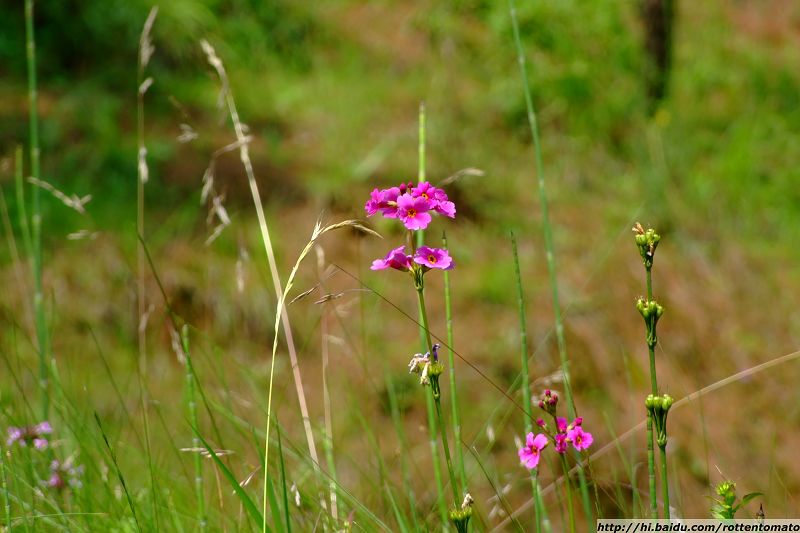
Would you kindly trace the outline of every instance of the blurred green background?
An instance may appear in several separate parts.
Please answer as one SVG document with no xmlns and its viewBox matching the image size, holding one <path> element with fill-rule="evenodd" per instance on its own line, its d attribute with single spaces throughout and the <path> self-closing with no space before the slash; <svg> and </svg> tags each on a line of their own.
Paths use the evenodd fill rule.
<svg viewBox="0 0 800 533">
<path fill-rule="evenodd" d="M 146 185 L 146 240 L 179 312 L 208 336 L 202 341 L 230 356 L 232 369 L 249 368 L 256 382 L 265 375 L 274 301 L 244 174 L 235 151 L 218 157 L 214 180 L 233 222 L 211 246 L 202 245 L 213 229 L 200 198 L 203 176 L 214 152 L 235 140 L 225 109 L 219 106 L 220 86 L 198 43 L 207 38 L 224 62 L 242 119 L 252 135 L 251 155 L 273 231 L 282 272 L 287 274 L 317 218 L 360 217 L 369 190 L 416 178 L 418 105 L 427 106 L 427 173 L 434 184 L 465 168 L 480 169 L 447 187 L 460 212 L 454 224 L 437 223 L 431 236 L 446 228 L 458 267 L 454 273 L 456 340 L 466 357 L 506 387 L 518 371 L 515 293 L 508 233 L 513 229 L 520 238 L 536 376 L 547 376 L 557 369 L 530 135 L 506 2 L 471 0 L 446 2 L 346 1 L 173 0 L 160 4 L 153 32 L 154 54 L 146 73 L 155 81 L 144 98 L 150 182 Z M 658 228 L 664 238 L 655 272 L 656 296 L 669 309 L 661 324 L 660 380 L 675 398 L 800 347 L 797 301 L 800 277 L 800 5 L 790 0 L 678 2 L 669 93 L 651 115 L 643 74 L 648 66 L 639 3 L 608 0 L 543 2 L 524 0 L 517 6 L 539 121 L 577 400 L 594 418 L 595 442 L 607 442 L 643 417 L 640 399 L 647 387 L 644 334 L 633 304 L 644 288 L 640 263 L 629 230 L 635 220 Z M 85 216 L 75 213 L 44 192 L 45 283 L 55 348 L 77 392 L 87 378 L 72 362 L 92 360 L 95 333 L 117 371 L 129 370 L 135 359 L 136 145 L 137 45 L 151 2 L 142 0 L 70 1 L 37 3 L 36 20 L 43 179 L 68 194 L 93 195 Z M 705 401 L 703 409 L 672 414 L 679 508 L 696 517 L 709 503 L 697 497 L 722 475 L 740 480 L 745 492 L 764 490 L 777 516 L 797 508 L 800 472 L 791 454 L 800 444 L 797 363 L 737 383 Z M 340 383 L 379 383 L 362 398 L 352 389 L 339 400 L 344 405 L 375 402 L 374 421 L 386 419 L 377 400 L 385 365 L 400 387 L 410 384 L 403 365 L 415 348 L 415 325 L 374 299 L 353 292 L 342 300 L 352 313 L 336 335 L 352 330 L 367 340 L 357 358 L 342 348 Z M 11 222 L 17 219 L 13 182 L 13 150 L 28 141 L 23 9 L 19 1 L 1 0 L 0 10 L 0 182 Z M 349 235 L 326 241 L 327 259 L 351 270 L 409 311 L 414 301 L 392 276 L 369 273 L 365 266 L 402 237 L 388 223 L 374 221 L 387 240 L 362 242 Z M 30 293 L 9 237 L 2 249 L 2 325 L 9 351 L 14 327 L 30 332 Z M 152 359 L 164 372 L 153 394 L 179 384 L 157 288 L 150 279 Z M 463 364 L 464 386 L 476 391 L 466 433 L 483 439 L 483 423 L 504 400 Z M 294 313 L 307 373 L 318 372 L 319 306 L 300 301 Z M 522 431 L 514 420 L 485 445 L 521 484 L 512 437 Z M 339 427 L 343 453 L 358 439 L 358 421 L 344 419 Z M 286 425 L 296 409 L 286 366 Z M 411 390 L 408 407 L 422 420 L 421 396 Z M 352 279 L 337 275 L 330 290 L 355 288 Z M 313 286 L 317 276 L 309 265 L 299 291 Z M 94 239 L 66 239 L 80 229 L 96 233 Z M 435 319 L 442 323 L 441 304 L 433 304 Z M 257 425 L 262 414 L 242 409 Z M 99 391 L 92 404 L 106 405 Z M 613 475 L 598 466 L 609 485 Z M 35 361 L 30 346 L 21 355 Z M 308 378 L 313 398 L 317 378 Z"/>
</svg>

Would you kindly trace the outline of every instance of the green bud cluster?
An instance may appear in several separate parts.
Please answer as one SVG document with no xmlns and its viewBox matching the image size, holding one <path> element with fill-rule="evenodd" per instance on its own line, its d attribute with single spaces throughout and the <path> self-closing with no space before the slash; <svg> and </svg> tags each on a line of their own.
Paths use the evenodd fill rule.
<svg viewBox="0 0 800 533">
<path fill-rule="evenodd" d="M 649 270 L 652 266 L 656 249 L 661 238 L 652 228 L 645 230 L 639 222 L 634 226 L 633 230 L 635 234 L 635 241 L 646 268 Z"/>
<path fill-rule="evenodd" d="M 651 415 L 655 426 L 657 443 L 661 449 L 665 448 L 667 443 L 667 417 L 670 409 L 674 402 L 673 398 L 667 394 L 656 396 L 649 394 L 645 401 L 645 407 Z"/>
<path fill-rule="evenodd" d="M 648 346 L 654 348 L 657 342 L 656 324 L 664 312 L 664 307 L 659 304 L 654 300 L 646 300 L 641 297 L 637 299 L 636 307 L 644 319 L 646 327 L 646 338 Z"/>
<path fill-rule="evenodd" d="M 469 493 L 465 497 L 460 509 L 456 508 L 451 509 L 449 513 L 449 519 L 454 525 L 456 529 L 459 533 L 468 533 L 468 524 L 473 512 L 472 507 L 473 499 Z"/>
</svg>

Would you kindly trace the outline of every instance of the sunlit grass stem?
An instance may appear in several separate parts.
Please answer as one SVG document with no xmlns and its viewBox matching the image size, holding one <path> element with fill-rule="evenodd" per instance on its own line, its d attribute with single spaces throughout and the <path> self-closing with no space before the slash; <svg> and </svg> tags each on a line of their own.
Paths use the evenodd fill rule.
<svg viewBox="0 0 800 533">
<path fill-rule="evenodd" d="M 450 276 L 450 270 L 443 271 L 444 283 L 446 329 L 448 348 L 447 347 L 450 392 L 451 412 L 454 435 L 454 452 L 460 484 L 459 490 L 462 494 L 467 492 L 467 484 L 463 450 L 462 449 L 462 429 L 456 383 L 454 353 L 453 348 L 454 344 Z M 443 233 L 443 248 L 448 249 L 447 235 Z"/>
</svg>

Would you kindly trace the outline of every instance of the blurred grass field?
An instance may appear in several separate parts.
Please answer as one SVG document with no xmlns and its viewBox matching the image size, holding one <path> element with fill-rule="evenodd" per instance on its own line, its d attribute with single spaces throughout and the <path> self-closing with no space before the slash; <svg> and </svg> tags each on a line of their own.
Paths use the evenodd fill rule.
<svg viewBox="0 0 800 533">
<path fill-rule="evenodd" d="M 457 360 L 470 491 L 476 500 L 477 531 L 496 526 L 494 489 L 505 488 L 506 513 L 531 497 L 527 471 L 518 466 L 514 437 L 523 435 L 521 415 L 489 382 L 508 389 L 520 373 L 515 285 L 509 231 L 518 235 L 526 296 L 534 393 L 548 385 L 558 366 L 531 143 L 506 3 L 473 0 L 409 3 L 396 1 L 311 3 L 177 0 L 161 5 L 153 30 L 152 86 L 144 98 L 150 182 L 145 187 L 145 240 L 172 307 L 190 326 L 193 360 L 203 395 L 200 431 L 213 446 L 235 452 L 222 458 L 240 480 L 259 468 L 276 300 L 243 170 L 235 150 L 216 158 L 215 184 L 233 221 L 210 246 L 203 244 L 214 229 L 200 200 L 203 176 L 214 152 L 237 139 L 219 102 L 220 86 L 198 43 L 207 38 L 225 63 L 241 116 L 253 137 L 250 149 L 283 281 L 321 214 L 325 221 L 362 217 L 369 190 L 415 179 L 417 170 L 417 107 L 423 101 L 427 110 L 427 172 L 434 184 L 464 169 L 475 169 L 446 188 L 460 209 L 446 236 L 458 266 L 452 273 L 455 348 L 487 377 Z M 787 0 L 679 3 L 669 95 L 652 118 L 648 114 L 642 75 L 645 60 L 636 2 L 520 2 L 518 9 L 539 120 L 575 401 L 601 446 L 644 419 L 643 399 L 648 389 L 646 345 L 634 304 L 645 283 L 630 228 L 637 221 L 658 228 L 664 238 L 654 272 L 655 295 L 668 310 L 661 322 L 658 367 L 662 388 L 678 399 L 718 380 L 797 350 L 800 342 L 796 304 L 800 281 L 800 6 Z M 45 306 L 60 387 L 54 395 L 55 454 L 74 452 L 85 467 L 84 488 L 73 496 L 38 496 L 11 462 L 15 513 L 33 501 L 41 514 L 55 509 L 104 514 L 41 519 L 49 529 L 127 531 L 135 527 L 93 415 L 99 414 L 138 512 L 154 528 L 195 530 L 192 460 L 192 433 L 181 399 L 186 372 L 173 351 L 167 312 L 153 273 L 147 275 L 150 454 L 145 453 L 137 377 L 136 216 L 136 60 L 139 35 L 151 1 L 37 4 L 42 178 L 68 194 L 93 195 L 82 216 L 42 191 Z M 430 460 L 423 395 L 405 365 L 419 345 L 416 323 L 356 282 L 356 278 L 412 316 L 416 313 L 415 295 L 397 282 L 399 273 L 371 273 L 367 266 L 401 236 L 387 221 L 369 219 L 384 241 L 344 231 L 323 238 L 324 264 L 306 261 L 296 282 L 298 294 L 324 280 L 324 288 L 288 306 L 313 427 L 323 427 L 322 344 L 327 344 L 337 480 L 353 497 L 342 505 L 366 531 L 374 530 L 357 501 L 395 529 L 399 528 L 383 487 L 403 487 L 402 461 L 410 461 L 417 509 L 402 511 L 435 525 L 435 489 L 426 474 Z M 706 517 L 713 483 L 732 478 L 745 493 L 761 490 L 767 517 L 797 516 L 800 475 L 795 452 L 800 443 L 800 367 L 793 360 L 728 385 L 671 414 L 669 451 L 674 508 L 683 517 Z M 37 360 L 29 267 L 22 254 L 14 180 L 13 149 L 28 142 L 23 9 L 17 2 L 0 1 L 0 189 L 8 207 L 0 258 L 0 352 L 0 427 L 38 422 Z M 321 514 L 284 344 L 278 349 L 276 399 L 289 484 L 298 487 L 300 504 L 292 513 L 297 531 L 312 531 Z M 643 430 L 591 464 L 606 516 L 631 516 L 647 488 Z M 251 527 L 210 459 L 203 459 L 209 522 L 232 531 Z M 428 286 L 433 332 L 445 331 L 441 284 Z M 390 397 L 395 393 L 406 442 L 393 429 Z M 558 524 L 558 502 L 551 494 L 546 500 Z M 434 225 L 427 238 L 438 241 L 445 225 Z M 316 304 L 326 292 L 342 296 Z M 83 229 L 90 237 L 69 239 Z"/>
</svg>

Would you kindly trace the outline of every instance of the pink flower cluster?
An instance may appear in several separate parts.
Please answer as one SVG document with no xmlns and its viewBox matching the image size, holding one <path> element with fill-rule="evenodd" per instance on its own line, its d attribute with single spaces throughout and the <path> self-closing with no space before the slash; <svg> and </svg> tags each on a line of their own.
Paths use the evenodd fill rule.
<svg viewBox="0 0 800 533">
<path fill-rule="evenodd" d="M 409 231 L 425 230 L 433 218 L 431 213 L 437 213 L 450 218 L 455 218 L 456 209 L 454 204 L 443 190 L 433 186 L 427 182 L 421 182 L 415 186 L 413 183 L 405 183 L 385 189 L 374 189 L 365 205 L 367 217 L 380 213 L 386 218 L 399 219 Z M 405 245 L 390 251 L 385 258 L 373 261 L 371 270 L 382 270 L 390 268 L 402 271 L 410 271 L 421 268 L 423 273 L 430 269 L 450 270 L 454 267 L 454 263 L 447 250 L 423 246 L 413 251 L 411 256 L 405 253 Z"/>
<path fill-rule="evenodd" d="M 455 217 L 456 210 L 454 203 L 449 200 L 445 192 L 427 182 L 422 182 L 415 186 L 411 183 L 380 190 L 374 189 L 365 205 L 367 216 L 371 216 L 379 212 L 386 218 L 396 218 L 401 220 L 408 230 L 425 230 L 432 219 L 431 211 L 451 218 Z"/>
<path fill-rule="evenodd" d="M 451 270 L 454 266 L 453 261 L 446 250 L 442 249 L 423 246 L 417 249 L 413 256 L 405 254 L 405 246 L 401 246 L 390 251 L 384 259 L 375 259 L 370 269 L 375 270 L 382 270 L 388 268 L 392 268 L 403 271 L 407 271 L 411 269 L 413 263 L 419 264 L 428 269 L 436 268 L 444 270 Z"/>
<path fill-rule="evenodd" d="M 23 427 L 8 427 L 8 433 L 7 446 L 12 446 L 15 442 L 21 446 L 25 446 L 32 444 L 34 448 L 39 449 L 47 448 L 48 444 L 47 435 L 52 434 L 52 427 L 47 420 L 33 426 Z"/>
<path fill-rule="evenodd" d="M 593 442 L 592 434 L 584 431 L 582 427 L 583 417 L 578 417 L 570 424 L 566 418 L 556 416 L 558 400 L 558 395 L 548 389 L 544 391 L 538 406 L 554 419 L 556 433 L 549 431 L 547 424 L 543 418 L 537 419 L 536 424 L 545 432 L 539 434 L 529 433 L 526 438 L 526 445 L 519 450 L 518 454 L 523 465 L 530 469 L 537 468 L 541 451 L 551 439 L 554 444 L 555 451 L 560 454 L 566 454 L 570 444 L 579 452 L 583 451 L 589 448 Z"/>
<path fill-rule="evenodd" d="M 583 418 L 579 417 L 569 424 L 566 418 L 556 417 L 557 432 L 548 439 L 548 434 L 544 433 L 535 434 L 531 432 L 526 436 L 526 445 L 518 451 L 519 459 L 526 468 L 533 469 L 538 465 L 541 450 L 546 447 L 551 438 L 553 442 L 555 451 L 560 454 L 566 454 L 570 443 L 579 452 L 588 449 L 593 442 L 592 434 L 584 431 L 581 426 Z M 536 423 L 547 432 L 546 423 L 540 418 Z"/>
</svg>

